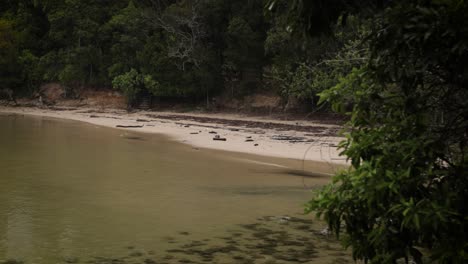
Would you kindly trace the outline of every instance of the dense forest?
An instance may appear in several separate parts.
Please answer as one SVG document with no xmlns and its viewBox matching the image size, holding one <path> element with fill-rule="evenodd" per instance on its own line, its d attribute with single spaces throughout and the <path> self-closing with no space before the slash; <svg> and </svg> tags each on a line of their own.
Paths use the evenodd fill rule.
<svg viewBox="0 0 468 264">
<path fill-rule="evenodd" d="M 336 28 L 334 36 L 316 36 L 304 42 L 301 33 L 293 32 L 286 10 L 292 8 L 292 2 L 285 0 L 275 2 L 275 10 L 267 10 L 268 1 L 190 0 L 179 1 L 161 0 L 83 0 L 36 1 L 28 0 L 5 0 L 0 3 L 0 88 L 13 90 L 16 96 L 30 95 L 43 83 L 58 82 L 67 88 L 67 96 L 73 97 L 75 89 L 82 87 L 118 89 L 124 93 L 131 103 L 139 96 L 151 95 L 163 98 L 172 98 L 209 103 L 212 96 L 219 95 L 234 98 L 265 91 L 281 96 L 285 101 L 292 98 L 312 105 L 317 102 L 317 93 L 336 84 L 338 79 L 363 62 L 367 50 L 360 40 L 365 36 L 368 26 L 367 20 L 349 16 L 346 26 Z"/>
</svg>

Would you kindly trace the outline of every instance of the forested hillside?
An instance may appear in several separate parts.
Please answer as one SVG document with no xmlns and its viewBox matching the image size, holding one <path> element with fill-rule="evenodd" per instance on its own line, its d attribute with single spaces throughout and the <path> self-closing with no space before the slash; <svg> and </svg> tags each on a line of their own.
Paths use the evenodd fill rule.
<svg viewBox="0 0 468 264">
<path fill-rule="evenodd" d="M 281 96 L 284 102 L 293 99 L 309 105 L 315 105 L 317 93 L 334 85 L 355 66 L 359 66 L 366 57 L 367 48 L 360 43 L 367 31 L 366 20 L 348 16 L 346 26 L 334 27 L 334 37 L 315 36 L 304 42 L 301 33 L 292 32 L 286 10 L 291 8 L 288 0 L 276 1 L 274 9 L 268 10 L 268 1 L 190 0 L 179 1 L 163 0 L 41 0 L 5 0 L 0 3 L 0 89 L 12 89 L 16 97 L 31 95 L 43 83 L 58 82 L 67 89 L 66 96 L 73 97 L 75 90 L 84 87 L 96 89 L 113 88 L 122 91 L 131 104 L 137 97 L 146 96 L 186 100 L 202 103 L 210 103 L 213 96 L 223 96 L 227 98 L 241 98 L 247 95 L 265 92 Z"/>
</svg>

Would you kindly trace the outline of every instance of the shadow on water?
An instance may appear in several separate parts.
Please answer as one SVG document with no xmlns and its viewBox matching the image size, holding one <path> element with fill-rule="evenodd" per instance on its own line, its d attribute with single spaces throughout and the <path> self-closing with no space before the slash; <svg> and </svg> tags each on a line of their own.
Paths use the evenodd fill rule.
<svg viewBox="0 0 468 264">
<path fill-rule="evenodd" d="M 229 187 L 221 188 L 219 187 L 215 188 L 209 187 L 203 188 L 204 191 L 213 192 L 221 194 L 240 195 L 247 195 L 245 196 L 252 195 L 256 196 L 259 195 L 274 195 L 278 197 L 284 196 L 299 195 L 304 192 L 305 187 L 297 185 L 299 186 L 259 186 L 255 187 L 251 186 L 239 187 Z M 307 187 L 307 191 L 312 189 L 320 187 L 318 186 L 311 188 Z"/>
<path fill-rule="evenodd" d="M 324 173 L 309 171 L 302 170 L 288 169 L 276 169 L 278 170 L 264 171 L 258 171 L 258 173 L 265 173 L 286 175 L 301 177 L 312 178 L 329 178 L 333 175 L 332 174 Z"/>
<path fill-rule="evenodd" d="M 278 263 L 319 263 L 338 264 L 353 263 L 349 255 L 332 236 L 325 234 L 318 228 L 321 224 L 309 219 L 299 217 L 281 216 L 264 216 L 251 223 L 247 224 L 240 224 L 227 229 L 224 235 L 213 237 L 193 239 L 190 233 L 182 231 L 171 237 L 163 237 L 164 243 L 173 244 L 172 248 L 163 251 L 139 249 L 132 246 L 128 246 L 122 250 L 122 255 L 110 257 L 94 256 L 85 258 L 81 258 L 71 256 L 63 258 L 63 263 L 114 264 L 134 264 L 139 263 L 146 264 L 195 263 L 233 263 L 248 264 L 267 263 L 271 264 Z M 5 264 L 24 264 L 18 260 L 7 260 L 0 263 Z"/>
</svg>

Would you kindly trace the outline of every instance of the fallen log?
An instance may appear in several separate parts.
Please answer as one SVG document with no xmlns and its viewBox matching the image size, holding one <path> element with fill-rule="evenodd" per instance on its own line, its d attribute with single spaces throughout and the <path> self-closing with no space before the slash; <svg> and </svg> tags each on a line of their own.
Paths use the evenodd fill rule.
<svg viewBox="0 0 468 264">
<path fill-rule="evenodd" d="M 142 125 L 116 125 L 117 128 L 141 128 L 144 126 Z"/>
</svg>

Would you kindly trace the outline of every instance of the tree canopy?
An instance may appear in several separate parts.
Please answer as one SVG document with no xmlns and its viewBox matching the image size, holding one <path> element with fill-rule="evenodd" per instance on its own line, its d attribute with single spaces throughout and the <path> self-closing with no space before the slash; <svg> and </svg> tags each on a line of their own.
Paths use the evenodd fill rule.
<svg viewBox="0 0 468 264">
<path fill-rule="evenodd" d="M 351 53 L 358 39 L 362 37 L 366 29 L 365 21 L 357 17 L 350 18 L 349 26 L 343 29 L 341 38 L 317 37 L 306 45 L 302 45 L 300 37 L 290 32 L 288 15 L 283 12 L 265 12 L 266 1 L 184 0 L 139 0 L 95 1 L 61 0 L 53 1 L 10 0 L 0 3 L 0 42 L 2 55 L 0 61 L 0 88 L 8 88 L 20 95 L 32 94 L 43 84 L 50 82 L 59 82 L 69 91 L 68 96 L 74 96 L 73 91 L 82 87 L 99 88 L 114 88 L 115 78 L 127 74 L 133 69 L 140 74 L 149 76 L 158 83 L 158 97 L 189 99 L 197 103 L 215 95 L 224 95 L 233 98 L 240 98 L 258 92 L 265 92 L 280 95 L 286 101 L 290 98 L 297 98 L 305 104 L 317 104 L 316 93 L 334 85 L 354 64 L 339 64 L 347 56 L 359 57 L 363 54 Z M 282 0 L 277 3 L 283 10 L 296 7 L 293 2 Z M 136 96 L 154 94 L 143 87 Z"/>
</svg>

